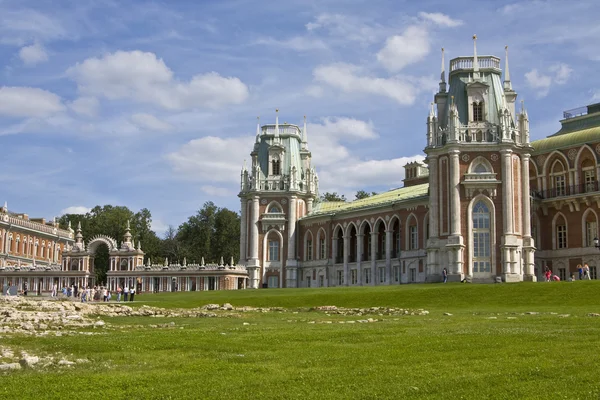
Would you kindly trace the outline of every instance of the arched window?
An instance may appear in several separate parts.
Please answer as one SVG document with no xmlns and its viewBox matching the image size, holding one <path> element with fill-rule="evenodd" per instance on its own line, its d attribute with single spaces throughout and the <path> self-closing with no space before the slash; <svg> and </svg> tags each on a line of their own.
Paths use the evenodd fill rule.
<svg viewBox="0 0 600 400">
<path fill-rule="evenodd" d="M 487 173 L 488 171 L 487 167 L 482 163 L 478 163 L 473 169 L 473 172 L 478 174 L 483 173 Z"/>
<path fill-rule="evenodd" d="M 73 271 L 77 271 L 79 268 L 79 260 L 76 259 L 71 261 L 71 268 L 69 268 Z"/>
<path fill-rule="evenodd" d="M 8 252 L 11 253 L 13 252 L 12 248 L 13 242 L 13 237 L 12 233 L 10 233 L 8 239 Z"/>
<path fill-rule="evenodd" d="M 473 102 L 473 121 L 478 122 L 484 121 L 483 120 L 483 101 L 475 101 L 477 102 Z"/>
<path fill-rule="evenodd" d="M 584 247 L 594 247 L 594 238 L 598 238 L 598 227 L 597 223 L 596 216 L 593 212 L 588 212 L 585 218 L 585 234 Z"/>
<path fill-rule="evenodd" d="M 275 175 L 280 175 L 280 160 L 272 160 L 272 174 Z"/>
<path fill-rule="evenodd" d="M 269 212 L 270 213 L 281 213 L 281 211 L 279 207 L 274 205 L 270 207 Z"/>
<path fill-rule="evenodd" d="M 319 245 L 318 251 L 319 259 L 323 260 L 327 258 L 326 236 L 325 231 L 321 229 L 318 234 L 318 247 Z"/>
<path fill-rule="evenodd" d="M 562 163 L 556 160 L 552 167 L 551 176 L 552 182 L 552 186 L 554 190 L 554 196 L 566 196 L 566 177 L 565 179 L 566 174 L 565 169 Z"/>
<path fill-rule="evenodd" d="M 120 264 L 120 270 L 123 271 L 127 271 L 128 269 L 128 260 L 126 259 L 121 259 Z"/>
<path fill-rule="evenodd" d="M 563 215 L 560 214 L 556 216 L 555 223 L 555 248 L 560 249 L 567 248 L 568 244 L 567 239 L 567 225 L 566 220 Z"/>
<path fill-rule="evenodd" d="M 15 250 L 16 248 L 16 253 L 19 253 L 20 237 L 21 236 L 17 235 L 16 239 L 16 243 Z M 23 254 L 22 250 L 21 253 L 22 254 Z"/>
<path fill-rule="evenodd" d="M 584 187 L 585 192 L 592 192 L 598 190 L 597 182 L 596 178 L 595 167 L 593 160 L 587 159 L 582 162 L 582 172 Z"/>
<path fill-rule="evenodd" d="M 39 243 L 37 239 L 36 238 L 34 245 L 34 249 L 33 256 L 36 257 L 38 256 L 38 247 Z"/>
<path fill-rule="evenodd" d="M 305 236 L 305 260 L 310 262 L 313 258 L 313 239 L 312 232 L 308 231 Z"/>
<path fill-rule="evenodd" d="M 473 273 L 491 273 L 491 241 L 490 218 L 491 215 L 488 207 L 483 201 L 479 201 L 475 205 L 472 212 L 473 234 Z"/>
<path fill-rule="evenodd" d="M 268 242 L 268 261 L 278 261 L 280 260 L 279 255 L 280 257 L 279 246 L 279 240 L 275 239 L 270 239 Z"/>
</svg>

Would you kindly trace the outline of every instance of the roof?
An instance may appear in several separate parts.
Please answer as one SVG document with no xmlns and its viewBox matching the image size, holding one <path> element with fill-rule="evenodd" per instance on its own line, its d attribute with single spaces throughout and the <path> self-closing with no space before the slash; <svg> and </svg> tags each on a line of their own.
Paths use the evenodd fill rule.
<svg viewBox="0 0 600 400">
<path fill-rule="evenodd" d="M 307 219 L 313 217 L 325 215 L 331 215 L 343 212 L 357 211 L 363 209 L 367 209 L 376 206 L 382 206 L 426 196 L 428 195 L 429 183 L 395 189 L 363 199 L 357 200 L 350 202 L 319 202 L 315 204 L 311 213 L 301 219 Z"/>
<path fill-rule="evenodd" d="M 547 152 L 558 149 L 572 147 L 577 145 L 588 144 L 600 141 L 600 126 L 593 127 L 563 134 L 550 136 L 546 138 L 532 142 L 530 143 L 534 150 L 534 154 L 537 154 Z"/>
</svg>

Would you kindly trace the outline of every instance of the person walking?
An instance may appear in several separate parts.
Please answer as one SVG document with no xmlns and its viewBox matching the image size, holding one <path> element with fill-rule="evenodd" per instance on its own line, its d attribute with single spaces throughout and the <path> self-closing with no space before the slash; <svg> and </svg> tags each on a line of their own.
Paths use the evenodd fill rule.
<svg viewBox="0 0 600 400">
<path fill-rule="evenodd" d="M 123 290 L 124 300 L 126 303 L 128 300 L 129 292 L 129 288 L 126 284 Z"/>
<path fill-rule="evenodd" d="M 583 270 L 583 279 L 590 280 L 591 280 L 589 267 L 587 263 L 584 263 Z"/>
<path fill-rule="evenodd" d="M 443 282 L 444 284 L 447 283 L 447 268 L 443 268 L 442 274 L 443 276 Z"/>
<path fill-rule="evenodd" d="M 583 268 L 581 264 L 578 264 L 577 266 L 579 278 L 579 280 L 582 280 L 583 274 Z"/>
<path fill-rule="evenodd" d="M 136 293 L 135 286 L 132 286 L 130 290 L 130 300 L 131 302 L 134 301 L 135 291 Z"/>
<path fill-rule="evenodd" d="M 117 289 L 117 302 L 120 302 L 121 298 L 122 287 L 121 289 L 120 285 Z"/>
</svg>

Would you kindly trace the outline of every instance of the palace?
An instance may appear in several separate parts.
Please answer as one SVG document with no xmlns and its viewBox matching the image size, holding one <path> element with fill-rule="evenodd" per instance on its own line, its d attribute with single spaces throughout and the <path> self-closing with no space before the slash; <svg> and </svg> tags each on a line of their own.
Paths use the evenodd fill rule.
<svg viewBox="0 0 600 400">
<path fill-rule="evenodd" d="M 517 111 L 517 93 L 511 85 L 507 48 L 503 77 L 500 59 L 494 56 L 478 56 L 474 36 L 474 55 L 451 59 L 447 75 L 442 49 L 442 68 L 438 91 L 426 120 L 425 164 L 416 162 L 405 165 L 404 187 L 352 202 L 326 202 L 318 200 L 318 180 L 308 147 L 306 117 L 303 128 L 289 124 L 258 125 L 250 169 L 244 166 L 241 173 L 241 215 L 240 264 L 247 267 L 250 287 L 314 287 L 364 285 L 385 285 L 418 282 L 440 282 L 445 267 L 450 281 L 487 282 L 535 281 L 541 279 L 546 265 L 563 279 L 575 272 L 578 264 L 588 263 L 592 279 L 596 279 L 600 258 L 597 239 L 600 198 L 598 183 L 600 148 L 600 104 L 565 113 L 560 131 L 544 139 L 530 142 L 528 114 L 524 107 Z"/>
</svg>

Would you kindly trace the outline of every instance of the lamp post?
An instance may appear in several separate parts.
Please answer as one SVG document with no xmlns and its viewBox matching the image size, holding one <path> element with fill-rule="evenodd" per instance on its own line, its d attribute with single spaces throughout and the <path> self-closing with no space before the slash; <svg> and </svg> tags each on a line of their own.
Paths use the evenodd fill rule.
<svg viewBox="0 0 600 400">
<path fill-rule="evenodd" d="M 599 241 L 598 237 L 593 238 L 594 246 L 600 250 L 600 239 Z"/>
</svg>

